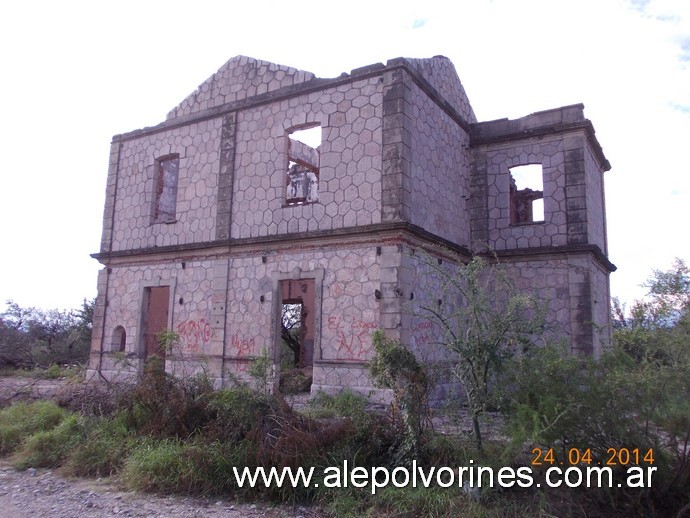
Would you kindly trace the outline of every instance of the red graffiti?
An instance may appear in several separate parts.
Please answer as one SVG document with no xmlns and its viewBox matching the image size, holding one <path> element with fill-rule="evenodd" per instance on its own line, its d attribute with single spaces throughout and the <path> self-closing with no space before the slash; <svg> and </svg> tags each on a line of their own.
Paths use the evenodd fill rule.
<svg viewBox="0 0 690 518">
<path fill-rule="evenodd" d="M 190 320 L 183 322 L 177 326 L 177 331 L 180 336 L 180 342 L 189 352 L 199 352 L 200 347 L 209 343 L 214 333 L 210 325 L 204 318 L 196 320 Z"/>
<path fill-rule="evenodd" d="M 423 345 L 427 344 L 431 342 L 431 338 L 427 331 L 431 330 L 434 326 L 434 323 L 429 320 L 423 320 L 425 321 L 418 322 L 412 325 L 411 330 L 411 335 L 416 345 Z"/>
<path fill-rule="evenodd" d="M 238 334 L 236 334 L 231 337 L 230 346 L 237 349 L 237 356 L 247 356 L 254 352 L 255 346 L 255 338 L 248 339 L 244 338 L 240 338 Z"/>
<path fill-rule="evenodd" d="M 366 350 L 369 349 L 369 341 L 370 331 L 377 327 L 375 322 L 371 321 L 360 321 L 354 320 L 348 324 L 343 322 L 338 316 L 332 316 L 328 318 L 328 329 L 335 331 L 338 348 L 338 359 L 343 360 L 366 360 Z"/>
<path fill-rule="evenodd" d="M 412 327 L 412 331 L 420 330 L 425 329 L 431 329 L 433 326 L 433 322 L 428 320 L 414 324 Z"/>
</svg>

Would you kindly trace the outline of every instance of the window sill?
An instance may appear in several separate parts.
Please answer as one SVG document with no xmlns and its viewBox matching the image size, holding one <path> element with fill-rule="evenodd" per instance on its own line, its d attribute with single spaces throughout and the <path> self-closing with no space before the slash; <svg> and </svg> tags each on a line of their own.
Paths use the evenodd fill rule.
<svg viewBox="0 0 690 518">
<path fill-rule="evenodd" d="M 305 201 L 303 202 L 287 203 L 287 202 L 282 205 L 282 208 L 289 208 L 306 206 L 319 204 L 319 202 L 317 201 L 309 202 Z"/>
<path fill-rule="evenodd" d="M 533 225 L 542 225 L 546 223 L 546 221 L 545 220 L 541 220 L 539 221 L 533 221 L 516 223 L 512 223 L 511 222 L 510 227 L 521 227 Z"/>
</svg>

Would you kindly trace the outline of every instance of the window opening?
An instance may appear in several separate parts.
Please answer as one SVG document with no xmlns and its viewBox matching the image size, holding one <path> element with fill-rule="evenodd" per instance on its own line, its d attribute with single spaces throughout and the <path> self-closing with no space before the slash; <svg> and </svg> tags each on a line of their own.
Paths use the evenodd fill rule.
<svg viewBox="0 0 690 518">
<path fill-rule="evenodd" d="M 171 223 L 176 221 L 176 205 L 179 169 L 179 155 L 170 155 L 156 160 L 156 183 L 154 213 L 153 223 Z"/>
<path fill-rule="evenodd" d="M 126 347 L 126 332 L 123 326 L 117 326 L 113 331 L 111 346 L 111 352 L 124 352 Z"/>
<path fill-rule="evenodd" d="M 288 159 L 286 180 L 287 184 L 286 203 L 292 205 L 311 203 L 318 201 L 319 164 L 322 133 L 320 126 L 297 130 L 288 133 Z"/>
<path fill-rule="evenodd" d="M 543 186 L 543 173 L 541 164 L 530 164 L 528 165 L 514 167 L 510 169 L 510 213 L 511 225 L 538 222 L 544 221 Z"/>
</svg>

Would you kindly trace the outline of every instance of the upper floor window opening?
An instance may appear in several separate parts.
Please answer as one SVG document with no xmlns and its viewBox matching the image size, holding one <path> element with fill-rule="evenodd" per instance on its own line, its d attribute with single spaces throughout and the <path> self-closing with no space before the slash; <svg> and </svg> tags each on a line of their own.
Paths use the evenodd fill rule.
<svg viewBox="0 0 690 518">
<path fill-rule="evenodd" d="M 530 164 L 510 168 L 510 224 L 514 225 L 539 222 L 544 222 L 543 183 L 543 172 L 541 164 Z"/>
<path fill-rule="evenodd" d="M 155 174 L 155 193 L 153 217 L 153 223 L 172 223 L 176 221 L 176 207 L 179 171 L 179 154 L 174 154 L 158 158 L 156 161 Z"/>
<path fill-rule="evenodd" d="M 299 205 L 318 201 L 318 191 L 320 152 L 322 137 L 321 126 L 314 126 L 293 130 L 288 132 L 287 156 L 288 158 L 286 180 L 286 205 Z"/>
</svg>

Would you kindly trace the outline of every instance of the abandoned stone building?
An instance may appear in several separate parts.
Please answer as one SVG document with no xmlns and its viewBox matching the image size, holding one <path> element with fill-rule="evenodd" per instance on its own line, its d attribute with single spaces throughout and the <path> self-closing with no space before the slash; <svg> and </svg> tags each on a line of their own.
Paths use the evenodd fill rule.
<svg viewBox="0 0 690 518">
<path fill-rule="evenodd" d="M 285 307 L 297 307 L 300 323 L 295 365 L 313 371 L 312 390 L 333 391 L 345 386 L 364 392 L 370 388 L 366 361 L 372 356 L 371 331 L 381 328 L 425 359 L 434 356 L 438 332 L 432 323 L 416 317 L 406 306 L 410 300 L 437 300 L 433 285 L 425 279 L 416 249 L 425 248 L 441 259 L 445 249 L 468 258 L 491 249 L 512 270 L 519 285 L 534 291 L 548 303 L 548 320 L 575 352 L 598 355 L 609 339 L 609 275 L 615 268 L 608 259 L 603 174 L 610 166 L 580 105 L 555 108 L 513 120 L 477 121 L 451 61 L 441 56 L 425 59 L 397 58 L 326 79 L 295 69 L 238 55 L 227 62 L 158 125 L 114 136 L 111 146 L 101 248 L 94 256 L 105 266 L 99 274 L 89 375 L 109 379 L 137 374 L 150 354 L 162 354 L 167 371 L 178 373 L 204 369 L 220 386 L 237 378 L 245 380 L 253 360 L 266 353 L 280 369 L 282 320 Z M 171 350 L 159 351 L 156 334 L 165 329 L 176 331 L 180 339 Z"/>
</svg>

